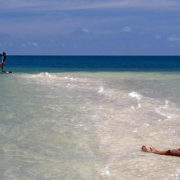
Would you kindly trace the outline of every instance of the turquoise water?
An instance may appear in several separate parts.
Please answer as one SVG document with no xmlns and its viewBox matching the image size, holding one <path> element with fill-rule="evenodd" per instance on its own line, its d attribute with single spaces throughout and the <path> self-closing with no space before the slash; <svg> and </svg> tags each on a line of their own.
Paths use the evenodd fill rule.
<svg viewBox="0 0 180 180">
<path fill-rule="evenodd" d="M 67 70 L 56 67 L 49 67 L 40 66 L 28 68 L 26 62 L 30 57 L 24 59 L 24 63 L 14 66 L 8 58 L 6 70 L 13 70 L 14 74 L 0 74 L 0 155 L 1 159 L 0 168 L 0 179 L 7 180 L 13 179 L 24 180 L 50 180 L 63 179 L 67 180 L 76 179 L 98 180 L 105 179 L 176 179 L 180 178 L 180 171 L 179 158 L 173 157 L 160 156 L 141 152 L 140 149 L 143 144 L 147 145 L 151 144 L 160 149 L 179 148 L 180 140 L 179 117 L 180 109 L 180 74 L 178 70 L 169 69 L 165 71 L 161 70 L 148 71 L 133 71 L 123 69 L 123 71 L 106 67 L 106 71 L 97 69 L 93 70 L 89 69 L 79 70 L 74 64 L 74 69 Z"/>
<path fill-rule="evenodd" d="M 83 179 L 88 173 L 88 179 L 97 179 L 97 174 L 94 166 L 101 164 L 99 161 L 102 157 L 97 155 L 92 149 L 93 146 L 97 146 L 97 142 L 95 139 L 95 131 L 92 127 L 92 123 L 88 118 L 90 111 L 82 97 L 81 93 L 68 90 L 60 86 L 58 88 L 50 82 L 43 82 L 29 79 L 29 74 L 14 74 L 11 76 L 2 76 L 0 80 L 1 87 L 0 94 L 0 110 L 1 118 L 0 116 L 1 150 L 0 154 L 1 156 L 1 179 L 27 179 L 35 179 L 60 179 L 70 177 L 70 179 Z"/>
</svg>

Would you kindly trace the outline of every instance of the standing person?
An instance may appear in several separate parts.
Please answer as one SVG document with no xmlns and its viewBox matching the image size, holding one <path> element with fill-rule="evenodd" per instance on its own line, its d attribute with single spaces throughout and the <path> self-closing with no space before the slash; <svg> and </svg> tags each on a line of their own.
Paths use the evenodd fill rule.
<svg viewBox="0 0 180 180">
<path fill-rule="evenodd" d="M 6 53 L 4 51 L 1 55 L 0 53 L 0 56 L 2 56 L 2 61 L 0 63 L 1 68 L 1 72 L 5 72 L 3 69 L 6 59 Z"/>
</svg>

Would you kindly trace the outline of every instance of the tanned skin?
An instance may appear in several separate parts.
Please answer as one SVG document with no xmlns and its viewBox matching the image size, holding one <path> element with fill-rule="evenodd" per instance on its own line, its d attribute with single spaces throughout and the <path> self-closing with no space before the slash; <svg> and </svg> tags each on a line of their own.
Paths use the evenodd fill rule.
<svg viewBox="0 0 180 180">
<path fill-rule="evenodd" d="M 0 62 L 1 72 L 6 72 L 3 70 L 4 64 L 4 62 Z"/>
<path fill-rule="evenodd" d="M 146 147 L 146 146 L 143 145 L 141 149 L 142 149 L 143 152 L 148 152 L 157 154 L 162 155 L 167 155 L 176 156 L 180 156 L 180 149 L 169 150 L 165 151 L 160 151 L 151 146 L 149 147 L 150 149 L 149 151 Z"/>
</svg>

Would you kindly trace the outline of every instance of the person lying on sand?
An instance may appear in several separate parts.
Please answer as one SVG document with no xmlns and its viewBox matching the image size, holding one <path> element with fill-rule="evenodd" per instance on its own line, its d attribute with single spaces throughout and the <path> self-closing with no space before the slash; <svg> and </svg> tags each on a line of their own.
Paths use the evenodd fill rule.
<svg viewBox="0 0 180 180">
<path fill-rule="evenodd" d="M 143 152 L 148 152 L 157 154 L 162 155 L 169 155 L 176 156 L 180 156 L 180 149 L 169 150 L 165 151 L 159 151 L 154 148 L 155 147 L 150 146 L 150 150 L 147 149 L 146 146 L 143 145 L 141 149 L 142 149 Z"/>
</svg>

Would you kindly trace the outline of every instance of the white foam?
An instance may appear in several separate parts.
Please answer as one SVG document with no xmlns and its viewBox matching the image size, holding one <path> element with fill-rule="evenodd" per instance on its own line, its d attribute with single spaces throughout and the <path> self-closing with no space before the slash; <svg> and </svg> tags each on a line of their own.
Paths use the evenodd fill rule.
<svg viewBox="0 0 180 180">
<path fill-rule="evenodd" d="M 33 78 L 55 78 L 55 76 L 50 74 L 51 73 L 46 72 L 45 73 L 41 73 L 34 75 L 30 76 Z"/>
<path fill-rule="evenodd" d="M 103 86 L 99 86 L 98 93 L 101 94 L 102 94 L 107 97 L 112 97 L 113 93 L 113 91 L 109 89 L 105 91 Z"/>
<path fill-rule="evenodd" d="M 147 123 L 143 123 L 143 124 L 145 127 L 149 127 L 151 125 Z"/>
<path fill-rule="evenodd" d="M 76 81 L 78 79 L 71 77 L 64 77 L 64 79 L 71 80 L 72 81 Z"/>
<path fill-rule="evenodd" d="M 47 72 L 43 72 L 38 74 L 33 74 L 23 75 L 23 78 L 27 78 L 32 79 L 39 81 L 50 81 L 58 79 L 59 77 L 53 74 L 51 74 Z"/>
<path fill-rule="evenodd" d="M 99 93 L 103 93 L 104 91 L 104 87 L 102 86 L 100 86 L 98 92 Z"/>
<path fill-rule="evenodd" d="M 134 98 L 136 98 L 138 101 L 142 99 L 144 97 L 142 95 L 137 93 L 138 92 L 133 91 L 129 93 L 128 92 L 128 96 Z"/>
<path fill-rule="evenodd" d="M 140 103 L 138 105 L 138 109 L 140 109 L 142 107 Z"/>
<path fill-rule="evenodd" d="M 78 79 L 73 77 L 69 77 L 65 76 L 65 77 L 51 73 L 46 72 L 42 72 L 38 74 L 33 74 L 23 75 L 23 77 L 28 78 L 40 80 L 44 79 L 42 80 L 59 80 L 63 81 L 61 80 L 68 81 L 66 80 L 70 81 L 74 81 L 85 82 L 87 81 L 87 79 L 83 79 L 79 78 Z"/>
<path fill-rule="evenodd" d="M 137 107 L 136 107 L 132 105 L 131 106 L 132 111 L 133 110 L 140 109 L 142 107 L 140 103 L 138 103 Z"/>
<path fill-rule="evenodd" d="M 169 101 L 167 100 L 165 100 L 165 104 L 156 108 L 155 109 L 156 113 L 157 113 L 167 118 L 167 119 L 171 119 L 175 117 L 175 115 L 171 113 L 167 112 L 169 111 Z"/>
<path fill-rule="evenodd" d="M 108 165 L 107 164 L 103 170 L 102 169 L 101 175 L 104 176 L 111 177 L 113 175 L 111 173 Z"/>
<path fill-rule="evenodd" d="M 90 81 L 91 83 L 94 81 L 90 80 L 92 79 L 86 78 L 67 76 L 62 76 L 62 74 L 55 73 L 41 72 L 43 73 L 35 74 L 25 74 L 21 75 L 21 78 L 26 78 L 24 79 L 32 80 L 38 83 L 40 82 L 41 84 L 50 85 L 51 88 L 56 87 L 63 86 L 61 87 L 72 88 L 79 88 L 92 89 L 93 87 L 94 86 L 90 86 Z M 104 90 L 100 89 L 100 93 L 104 92 L 102 91 Z"/>
<path fill-rule="evenodd" d="M 132 132 L 137 133 L 138 131 L 138 129 L 136 128 L 132 130 L 134 131 Z"/>
<path fill-rule="evenodd" d="M 73 84 L 67 83 L 66 87 L 69 88 L 73 88 L 74 87 Z"/>
</svg>

